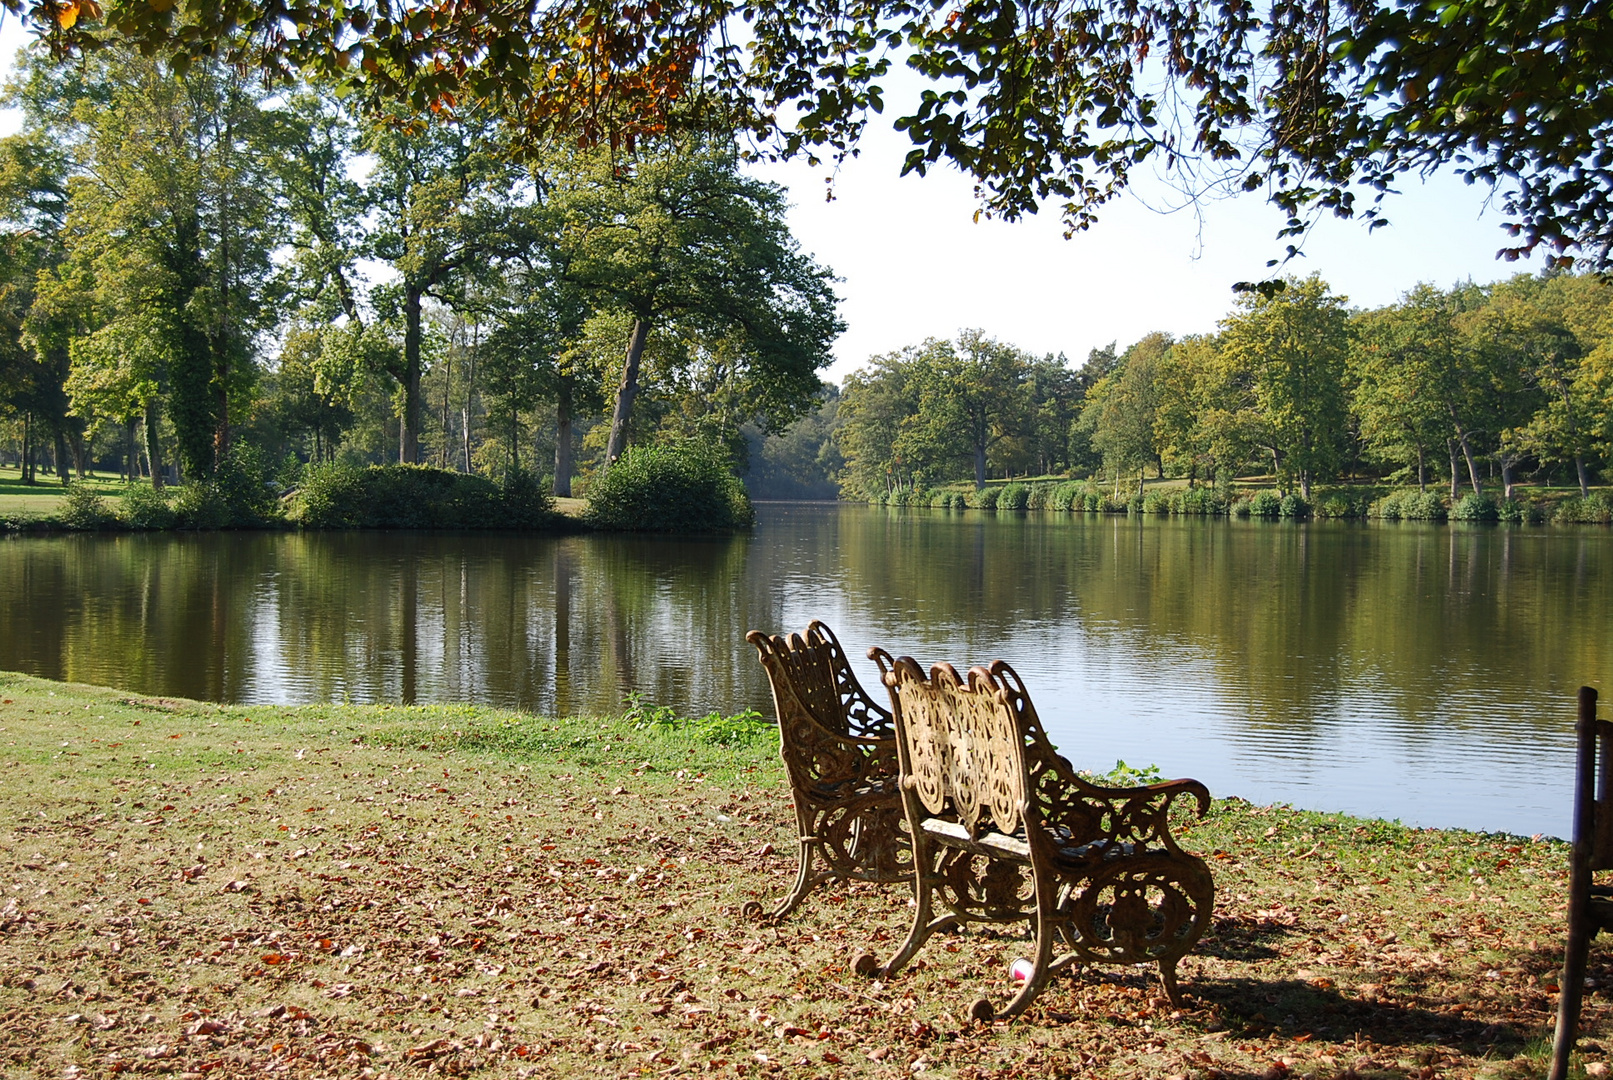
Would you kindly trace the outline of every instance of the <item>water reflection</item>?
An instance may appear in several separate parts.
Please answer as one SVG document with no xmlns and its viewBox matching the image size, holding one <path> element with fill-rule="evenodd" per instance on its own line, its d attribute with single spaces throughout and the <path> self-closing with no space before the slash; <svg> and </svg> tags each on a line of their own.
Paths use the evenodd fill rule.
<svg viewBox="0 0 1613 1080">
<path fill-rule="evenodd" d="M 799 628 L 814 616 L 829 619 L 856 654 L 873 642 L 927 661 L 1009 658 L 1027 678 L 1053 736 L 1079 764 L 1106 767 L 1119 757 L 1202 778 L 1216 791 L 1442 824 L 1566 832 L 1571 689 L 1610 685 L 1613 536 L 1603 531 L 1152 520 L 771 505 L 755 535 L 727 540 L 390 534 L 71 537 L 0 542 L 0 668 L 157 693 L 226 701 L 476 701 L 562 714 L 617 709 L 630 689 L 688 711 L 767 706 L 767 686 L 741 637 L 747 628 Z"/>
</svg>

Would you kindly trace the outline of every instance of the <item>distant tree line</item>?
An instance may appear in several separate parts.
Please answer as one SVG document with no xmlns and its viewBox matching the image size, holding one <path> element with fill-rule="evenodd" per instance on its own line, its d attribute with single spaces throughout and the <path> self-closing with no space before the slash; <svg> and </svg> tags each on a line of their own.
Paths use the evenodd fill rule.
<svg viewBox="0 0 1613 1080">
<path fill-rule="evenodd" d="M 820 404 L 830 344 L 841 329 L 830 272 L 802 252 L 785 226 L 783 190 L 743 175 L 733 140 L 716 133 L 640 143 L 633 152 L 511 149 L 508 130 L 470 108 L 415 116 L 360 112 L 321 85 L 264 85 L 216 59 L 178 65 L 109 49 L 64 66 L 25 53 L 5 95 L 24 117 L 20 133 L 0 141 L 0 457 L 20 465 L 31 482 L 45 464 L 64 482 L 98 462 L 132 478 L 207 480 L 233 468 L 268 477 L 322 461 L 426 463 L 466 472 L 551 474 L 554 493 L 569 494 L 572 476 L 605 467 L 632 441 L 700 440 L 721 445 L 743 467 L 754 434 L 779 431 Z"/>
<path fill-rule="evenodd" d="M 1036 358 L 974 330 L 875 358 L 845 381 L 834 432 L 843 491 L 850 497 L 878 497 L 953 481 L 1047 474 L 1102 476 L 1119 487 L 1154 475 L 1216 485 L 1250 474 L 1269 475 L 1309 499 L 1314 484 L 1350 475 L 1419 485 L 1447 478 L 1453 500 L 1465 485 L 1476 495 L 1491 481 L 1508 497 L 1523 477 L 1572 478 L 1583 494 L 1613 456 L 1613 285 L 1598 276 L 1552 272 L 1491 285 L 1418 286 L 1392 306 L 1355 312 L 1317 276 L 1289 280 L 1279 292 L 1242 294 L 1216 333 L 1180 338 L 1153 332 L 1122 352 L 1094 350 L 1079 370 L 1054 357 Z"/>
</svg>

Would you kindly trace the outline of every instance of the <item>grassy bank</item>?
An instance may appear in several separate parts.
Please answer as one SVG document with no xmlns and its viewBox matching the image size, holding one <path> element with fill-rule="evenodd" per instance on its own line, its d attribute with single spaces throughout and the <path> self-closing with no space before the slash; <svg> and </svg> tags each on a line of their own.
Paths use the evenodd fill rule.
<svg viewBox="0 0 1613 1080">
<path fill-rule="evenodd" d="M 741 904 L 781 896 L 793 875 L 793 818 L 773 743 L 720 723 L 701 733 L 622 720 L 549 720 L 465 707 L 220 707 L 0 674 L 0 1073 L 8 1077 L 133 1073 L 168 1076 L 675 1075 L 942 1077 L 1522 1077 L 1539 1073 L 1560 957 L 1565 846 L 1556 841 L 1424 829 L 1219 800 L 1208 821 L 1178 830 L 1184 845 L 1210 859 L 1219 889 L 1214 929 L 1182 967 L 1188 1007 L 1172 1011 L 1145 970 L 1093 968 L 1056 980 L 1023 1021 L 983 1029 L 962 1019 L 977 992 L 1003 999 L 1022 940 L 979 931 L 936 942 L 890 986 L 861 981 L 847 969 L 857 952 L 892 950 L 907 926 L 904 887 L 831 888 L 777 928 L 743 921 Z M 1585 1060 L 1601 1062 L 1611 1010 L 1596 992 L 1587 998 Z M 1606 948 L 1593 950 L 1591 977 L 1613 986 Z"/>
</svg>

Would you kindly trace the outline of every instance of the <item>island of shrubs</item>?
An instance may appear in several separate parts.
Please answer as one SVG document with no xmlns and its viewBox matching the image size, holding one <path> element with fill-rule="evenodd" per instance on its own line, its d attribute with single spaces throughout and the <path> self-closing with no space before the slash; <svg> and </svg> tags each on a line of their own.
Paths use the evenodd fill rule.
<svg viewBox="0 0 1613 1080">
<path fill-rule="evenodd" d="M 143 483 L 132 484 L 119 496 L 109 498 L 82 484 L 71 484 L 57 516 L 36 521 L 0 522 L 0 527 L 86 531 L 212 530 L 296 528 L 314 530 L 371 529 L 446 529 L 562 532 L 583 529 L 693 534 L 730 532 L 747 528 L 755 521 L 750 500 L 719 449 L 698 442 L 630 449 L 608 470 L 593 479 L 581 519 L 559 512 L 548 479 L 515 469 L 501 480 L 421 465 L 360 465 L 338 462 L 300 467 L 289 484 L 268 476 L 249 459 L 231 461 L 210 478 L 160 490 Z"/>
<path fill-rule="evenodd" d="M 876 504 L 962 510 L 969 509 L 1003 511 L 1040 510 L 1114 514 L 1219 516 L 1299 520 L 1318 518 L 1400 521 L 1448 521 L 1583 524 L 1613 524 L 1613 503 L 1606 494 L 1568 495 L 1551 499 L 1498 498 L 1490 494 L 1467 494 L 1452 500 L 1430 490 L 1366 487 L 1317 492 L 1314 500 L 1275 490 L 1236 490 L 1226 486 L 1182 488 L 1119 495 L 1090 481 L 1010 482 L 974 490 L 951 488 L 896 490 L 872 501 Z"/>
</svg>

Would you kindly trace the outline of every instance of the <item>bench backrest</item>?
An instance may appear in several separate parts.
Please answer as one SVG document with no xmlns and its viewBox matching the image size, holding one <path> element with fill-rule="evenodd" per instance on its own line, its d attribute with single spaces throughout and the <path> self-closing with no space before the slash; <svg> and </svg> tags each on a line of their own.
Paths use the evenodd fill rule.
<svg viewBox="0 0 1613 1080">
<path fill-rule="evenodd" d="M 807 718 L 833 734 L 880 738 L 893 735 L 890 713 L 873 702 L 857 680 L 840 643 L 827 625 L 814 620 L 803 634 L 769 636 L 759 631 L 750 631 L 745 639 L 757 648 L 760 660 L 769 675 L 779 722 L 786 731 L 795 719 Z"/>
<path fill-rule="evenodd" d="M 1021 831 L 1028 810 L 1032 781 L 1027 765 L 1026 737 L 1016 705 L 1022 697 L 1022 686 L 1007 664 L 999 660 L 988 668 L 974 667 L 963 677 L 949 664 L 934 665 L 928 677 L 911 657 L 893 659 L 879 654 L 883 680 L 892 693 L 904 784 L 930 816 L 959 821 L 973 838 L 990 828 L 1013 836 Z"/>
<path fill-rule="evenodd" d="M 1591 870 L 1613 869 L 1613 722 L 1597 719 L 1597 691 L 1589 686 L 1579 689 L 1577 725 L 1578 745 L 1575 809 L 1574 846 L 1584 852 Z"/>
</svg>

